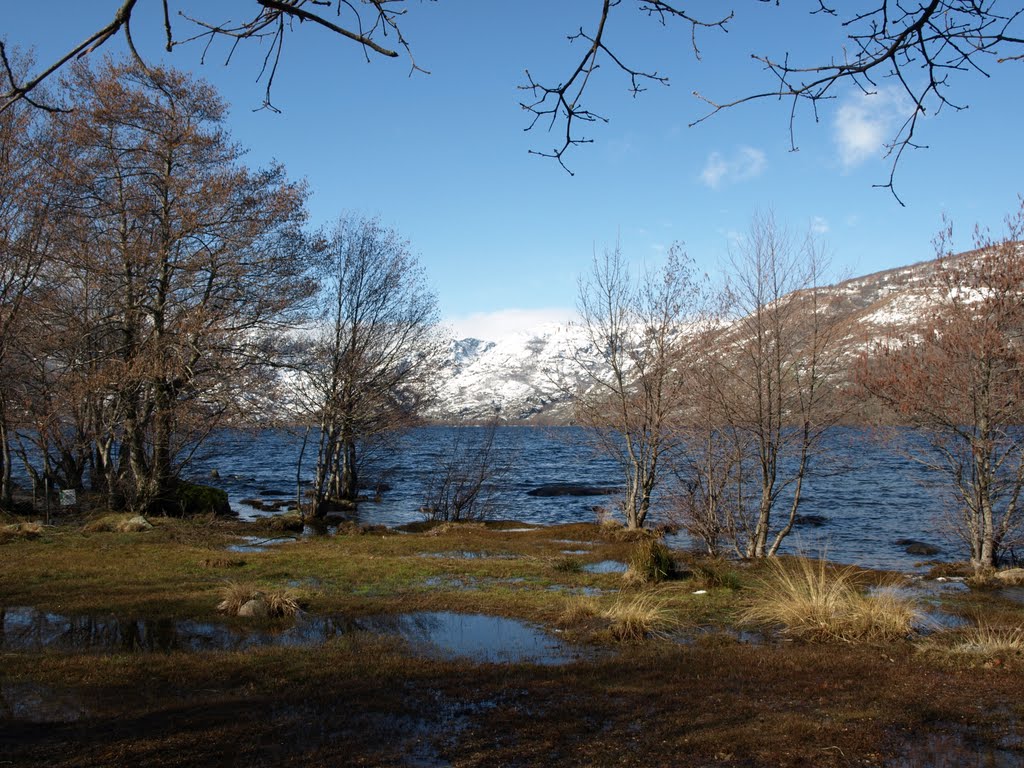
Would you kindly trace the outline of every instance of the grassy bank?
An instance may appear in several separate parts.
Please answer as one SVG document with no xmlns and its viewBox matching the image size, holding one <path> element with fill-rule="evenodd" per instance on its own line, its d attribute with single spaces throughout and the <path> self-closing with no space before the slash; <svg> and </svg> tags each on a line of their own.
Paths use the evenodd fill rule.
<svg viewBox="0 0 1024 768">
<path fill-rule="evenodd" d="M 705 765 L 922 766 L 1024 762 L 1024 744 L 1014 736 L 1024 705 L 1020 703 L 1022 606 L 999 592 L 937 590 L 907 598 L 925 620 L 884 632 L 814 631 L 855 608 L 858 629 L 878 604 L 861 605 L 888 576 L 795 561 L 767 567 L 674 554 L 669 564 L 657 548 L 596 526 L 460 526 L 405 534 L 357 530 L 237 552 L 226 549 L 284 535 L 236 521 L 155 519 L 153 529 L 127 534 L 66 525 L 8 539 L 1 547 L 0 607 L 30 606 L 64 616 L 111 616 L 180 621 L 274 634 L 295 620 L 230 618 L 217 611 L 226 594 L 287 591 L 309 616 L 360 617 L 412 611 L 452 611 L 509 617 L 537 624 L 583 653 L 581 660 L 561 666 L 480 663 L 422 654 L 396 636 L 354 629 L 312 644 L 232 650 L 148 652 L 4 649 L 0 662 L 0 756 L 16 765 L 545 765 Z M 787 604 L 780 584 L 821 577 L 798 593 L 853 601 L 854 608 L 814 605 L 810 622 L 765 610 L 769 597 Z M 587 567 L 611 561 L 632 565 L 628 572 L 591 572 Z M 926 613 L 943 609 L 941 623 Z"/>
</svg>

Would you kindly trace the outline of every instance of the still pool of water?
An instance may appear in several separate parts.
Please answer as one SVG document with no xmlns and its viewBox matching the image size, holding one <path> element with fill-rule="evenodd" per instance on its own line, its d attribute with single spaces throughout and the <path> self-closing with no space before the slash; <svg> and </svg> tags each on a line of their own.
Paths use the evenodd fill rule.
<svg viewBox="0 0 1024 768">
<path fill-rule="evenodd" d="M 237 651 L 261 647 L 298 647 L 319 645 L 350 632 L 367 632 L 398 637 L 424 655 L 491 663 L 535 663 L 549 665 L 569 663 L 581 657 L 581 651 L 565 644 L 535 625 L 502 617 L 451 612 L 422 612 L 354 618 L 300 614 L 291 625 L 274 630 L 191 620 L 163 619 L 159 620 L 88 616 L 67 616 L 28 607 L 0 608 L 0 651 L 37 652 L 47 650 L 74 652 L 115 653 L 190 651 Z"/>
</svg>

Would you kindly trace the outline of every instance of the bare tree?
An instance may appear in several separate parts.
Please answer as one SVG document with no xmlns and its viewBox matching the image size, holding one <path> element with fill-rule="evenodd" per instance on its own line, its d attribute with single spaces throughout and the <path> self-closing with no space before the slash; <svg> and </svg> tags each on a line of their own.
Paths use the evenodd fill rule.
<svg viewBox="0 0 1024 768">
<path fill-rule="evenodd" d="M 292 322 L 311 286 L 305 272 L 305 186 L 289 182 L 280 166 L 252 172 L 240 163 L 242 151 L 222 128 L 227 108 L 210 87 L 175 71 L 108 63 L 96 72 L 80 64 L 72 72 L 62 97 L 76 109 L 52 115 L 49 138 L 57 158 L 58 252 L 46 267 L 47 295 L 39 327 L 64 331 L 39 336 L 48 346 L 39 357 L 36 413 L 50 426 L 38 436 L 91 458 L 94 482 L 103 478 L 112 494 L 133 507 L 175 510 L 179 462 L 213 429 L 248 408 L 253 376 L 268 360 L 275 332 Z"/>
<path fill-rule="evenodd" d="M 686 338 L 688 327 L 703 310 L 706 297 L 704 282 L 695 274 L 691 260 L 678 248 L 673 248 L 662 268 L 637 278 L 630 275 L 628 263 L 618 247 L 595 258 L 592 272 L 580 281 L 578 307 L 585 336 L 601 358 L 597 363 L 580 358 L 582 385 L 575 402 L 577 422 L 589 429 L 603 451 L 614 458 L 621 468 L 625 489 L 622 509 L 628 528 L 642 528 L 651 508 L 653 492 L 665 469 L 665 457 L 680 445 L 680 412 L 688 396 L 685 355 L 693 351 Z"/>
<path fill-rule="evenodd" d="M 718 471 L 717 479 L 730 489 L 722 497 L 723 527 L 731 533 L 737 550 L 746 557 L 774 556 L 793 527 L 803 495 L 804 486 L 827 429 L 835 424 L 843 412 L 834 392 L 842 360 L 842 333 L 826 295 L 818 284 L 822 263 L 816 244 L 809 239 L 798 249 L 770 215 L 756 217 L 742 248 L 734 258 L 727 294 L 734 320 L 721 332 L 703 370 L 708 379 L 700 388 L 710 412 L 708 460 Z M 706 483 L 711 490 L 720 486 L 709 473 Z M 782 503 L 786 508 L 780 522 L 777 510 Z"/>
<path fill-rule="evenodd" d="M 0 113 L 0 506 L 10 506 L 12 499 L 12 404 L 18 397 L 13 390 L 21 380 L 17 348 L 25 336 L 25 310 L 44 262 L 50 240 L 46 188 L 47 175 L 38 136 L 40 117 L 23 104 Z M 0 73 L 0 83 L 10 83 L 11 73 Z"/>
<path fill-rule="evenodd" d="M 397 232 L 384 228 L 377 220 L 348 215 L 339 218 L 330 234 L 319 266 L 321 326 L 304 367 L 308 385 L 308 409 L 321 425 L 312 502 L 315 514 L 324 514 L 329 498 L 353 502 L 358 498 L 361 459 L 374 443 L 415 422 L 430 394 L 430 379 L 439 359 L 439 342 L 434 332 L 437 321 L 436 298 L 426 285 L 425 274 Z"/>
<path fill-rule="evenodd" d="M 1024 328 L 1024 207 L 1008 219 L 1006 232 L 998 239 L 982 231 L 975 232 L 976 251 L 954 258 L 946 247 L 952 230 L 941 235 L 932 288 L 939 306 L 922 326 L 892 337 L 861 358 L 857 377 L 867 394 L 889 407 L 895 418 L 916 428 L 914 440 L 904 447 L 912 457 L 942 478 L 952 497 L 951 510 L 955 529 L 969 548 L 972 565 L 979 571 L 995 567 L 1001 551 L 1015 542 L 1024 521 L 1019 499 L 1024 482 Z"/>
<path fill-rule="evenodd" d="M 888 183 L 880 185 L 894 192 L 893 179 L 900 158 L 907 147 L 915 147 L 919 118 L 927 113 L 967 106 L 952 97 L 952 75 L 966 72 L 985 77 L 993 65 L 1023 59 L 1022 4 L 977 0 L 925 0 L 913 4 L 876 0 L 848 9 L 820 0 L 799 11 L 779 2 L 773 3 L 782 28 L 789 26 L 793 14 L 808 13 L 841 32 L 836 50 L 819 60 L 801 61 L 798 41 L 771 34 L 770 44 L 783 46 L 783 52 L 752 51 L 751 56 L 770 77 L 771 87 L 724 99 L 704 95 L 696 82 L 688 87 L 710 110 L 693 125 L 723 110 L 761 99 L 791 100 L 791 142 L 796 146 L 793 129 L 799 105 L 809 105 L 817 122 L 819 109 L 845 84 L 869 94 L 885 79 L 894 83 L 905 92 L 909 105 L 906 119 L 889 144 L 892 166 Z M 723 4 L 705 14 L 666 0 L 594 0 L 591 13 L 567 39 L 580 50 L 560 77 L 536 76 L 527 68 L 522 90 L 530 96 L 521 106 L 531 115 L 528 127 L 542 126 L 560 136 L 554 148 L 533 153 L 554 158 L 568 171 L 564 161 L 568 149 L 592 140 L 579 132 L 582 126 L 608 120 L 585 101 L 592 85 L 607 70 L 622 75 L 633 97 L 652 84 L 668 85 L 668 78 L 649 62 L 633 63 L 615 40 L 614 30 L 625 24 L 618 15 L 631 10 L 662 26 L 680 26 L 696 59 L 701 59 L 700 33 L 726 32 L 744 22 L 741 4 Z M 342 41 L 360 46 L 367 56 L 397 58 L 403 50 L 413 71 L 419 70 L 401 26 L 411 4 L 406 0 L 252 0 L 250 15 L 226 20 L 196 0 L 145 0 L 146 4 L 161 8 L 166 51 L 194 41 L 203 45 L 203 58 L 216 40 L 228 42 L 227 61 L 239 45 L 253 43 L 265 45 L 260 76 L 265 79 L 264 105 L 271 108 L 271 88 L 284 51 L 284 39 L 303 28 L 327 31 Z M 108 23 L 85 33 L 84 40 L 28 78 L 15 77 L 0 44 L 0 62 L 7 67 L 9 86 L 0 96 L 0 110 L 21 98 L 45 105 L 34 92 L 46 79 L 76 58 L 96 50 L 121 33 L 131 54 L 141 63 L 144 59 L 131 37 L 134 12 L 144 0 L 123 0 Z"/>
</svg>

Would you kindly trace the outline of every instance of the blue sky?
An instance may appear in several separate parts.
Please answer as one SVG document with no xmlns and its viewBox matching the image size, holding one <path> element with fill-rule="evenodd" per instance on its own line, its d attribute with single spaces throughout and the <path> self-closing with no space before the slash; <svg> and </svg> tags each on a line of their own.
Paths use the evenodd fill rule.
<svg viewBox="0 0 1024 768">
<path fill-rule="evenodd" d="M 444 0 L 411 4 L 403 27 L 419 64 L 432 74 L 411 73 L 408 59 L 365 59 L 357 47 L 323 30 L 305 27 L 287 40 L 272 97 L 281 114 L 259 110 L 264 84 L 256 82 L 262 55 L 255 47 L 241 50 L 225 67 L 226 46 L 215 45 L 201 65 L 199 44 L 180 47 L 165 60 L 209 80 L 233 106 L 229 126 L 255 166 L 275 158 L 310 185 L 312 222 L 325 225 L 343 210 L 376 215 L 411 241 L 438 295 L 443 316 L 462 334 L 490 338 L 539 320 L 568 318 L 574 308 L 577 276 L 586 270 L 594 253 L 619 242 L 636 265 L 657 265 L 673 242 L 680 242 L 701 268 L 715 275 L 757 211 L 770 210 L 797 235 L 813 228 L 827 246 L 836 276 L 862 274 L 929 258 L 944 213 L 954 221 L 958 245 L 967 249 L 975 223 L 995 228 L 1018 203 L 1024 162 L 1019 140 L 1021 63 L 991 64 L 992 79 L 957 74 L 950 94 L 971 107 L 959 113 L 948 109 L 921 122 L 918 139 L 930 148 L 905 154 L 895 181 L 905 209 L 876 185 L 889 179 L 881 149 L 904 105 L 887 82 L 870 99 L 844 90 L 815 115 L 803 109 L 795 122 L 797 152 L 790 152 L 789 103 L 766 101 L 733 109 L 688 129 L 706 110 L 692 90 L 722 101 L 771 87 L 771 81 L 749 54 L 794 55 L 805 61 L 819 61 L 841 49 L 835 21 L 805 13 L 815 3 L 776 5 L 740 0 L 729 34 L 710 31 L 700 36 L 703 59 L 694 60 L 687 27 L 662 27 L 624 2 L 613 12 L 610 43 L 636 69 L 655 69 L 672 81 L 632 98 L 626 79 L 606 64 L 586 98 L 590 107 L 611 120 L 583 128 L 594 143 L 572 150 L 566 159 L 575 176 L 527 150 L 551 150 L 559 138 L 540 129 L 525 132 L 529 117 L 520 107 L 525 68 L 539 80 L 560 81 L 570 72 L 580 52 L 565 36 L 594 22 L 601 3 L 590 0 Z M 110 19 L 120 0 L 55 0 L 45 3 L 6 3 L 0 35 L 48 62 Z M 155 0 L 141 0 L 133 30 L 138 46 L 154 60 L 162 60 L 162 20 Z M 223 20 L 252 13 L 252 0 L 196 1 L 208 18 Z M 687 6 L 710 12 L 727 4 L 704 1 Z M 103 50 L 123 51 L 120 38 Z"/>
</svg>

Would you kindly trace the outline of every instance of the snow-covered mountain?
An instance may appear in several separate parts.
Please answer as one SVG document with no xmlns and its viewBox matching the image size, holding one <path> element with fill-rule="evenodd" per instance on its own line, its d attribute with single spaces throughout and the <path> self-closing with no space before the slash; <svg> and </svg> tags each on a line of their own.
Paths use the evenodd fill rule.
<svg viewBox="0 0 1024 768">
<path fill-rule="evenodd" d="M 497 412 L 502 420 L 523 421 L 543 415 L 556 421 L 567 417 L 572 393 L 576 387 L 580 361 L 599 361 L 600 357 L 577 325 L 548 323 L 531 330 L 514 334 L 495 342 L 467 339 L 452 341 L 439 393 L 439 402 L 432 415 L 436 417 L 464 420 L 487 420 Z"/>
<path fill-rule="evenodd" d="M 601 357 L 579 326 L 571 324 L 547 324 L 495 341 L 464 339 L 451 342 L 448 361 L 443 372 L 437 404 L 430 415 L 438 419 L 487 420 L 498 410 L 500 418 L 506 421 L 547 420 L 561 422 L 570 419 L 572 394 L 580 381 L 580 364 L 601 365 Z M 846 280 L 828 288 L 834 312 L 842 316 L 848 339 L 856 350 L 894 331 L 908 328 L 926 316 L 938 298 L 928 283 L 935 263 L 930 261 Z"/>
</svg>

